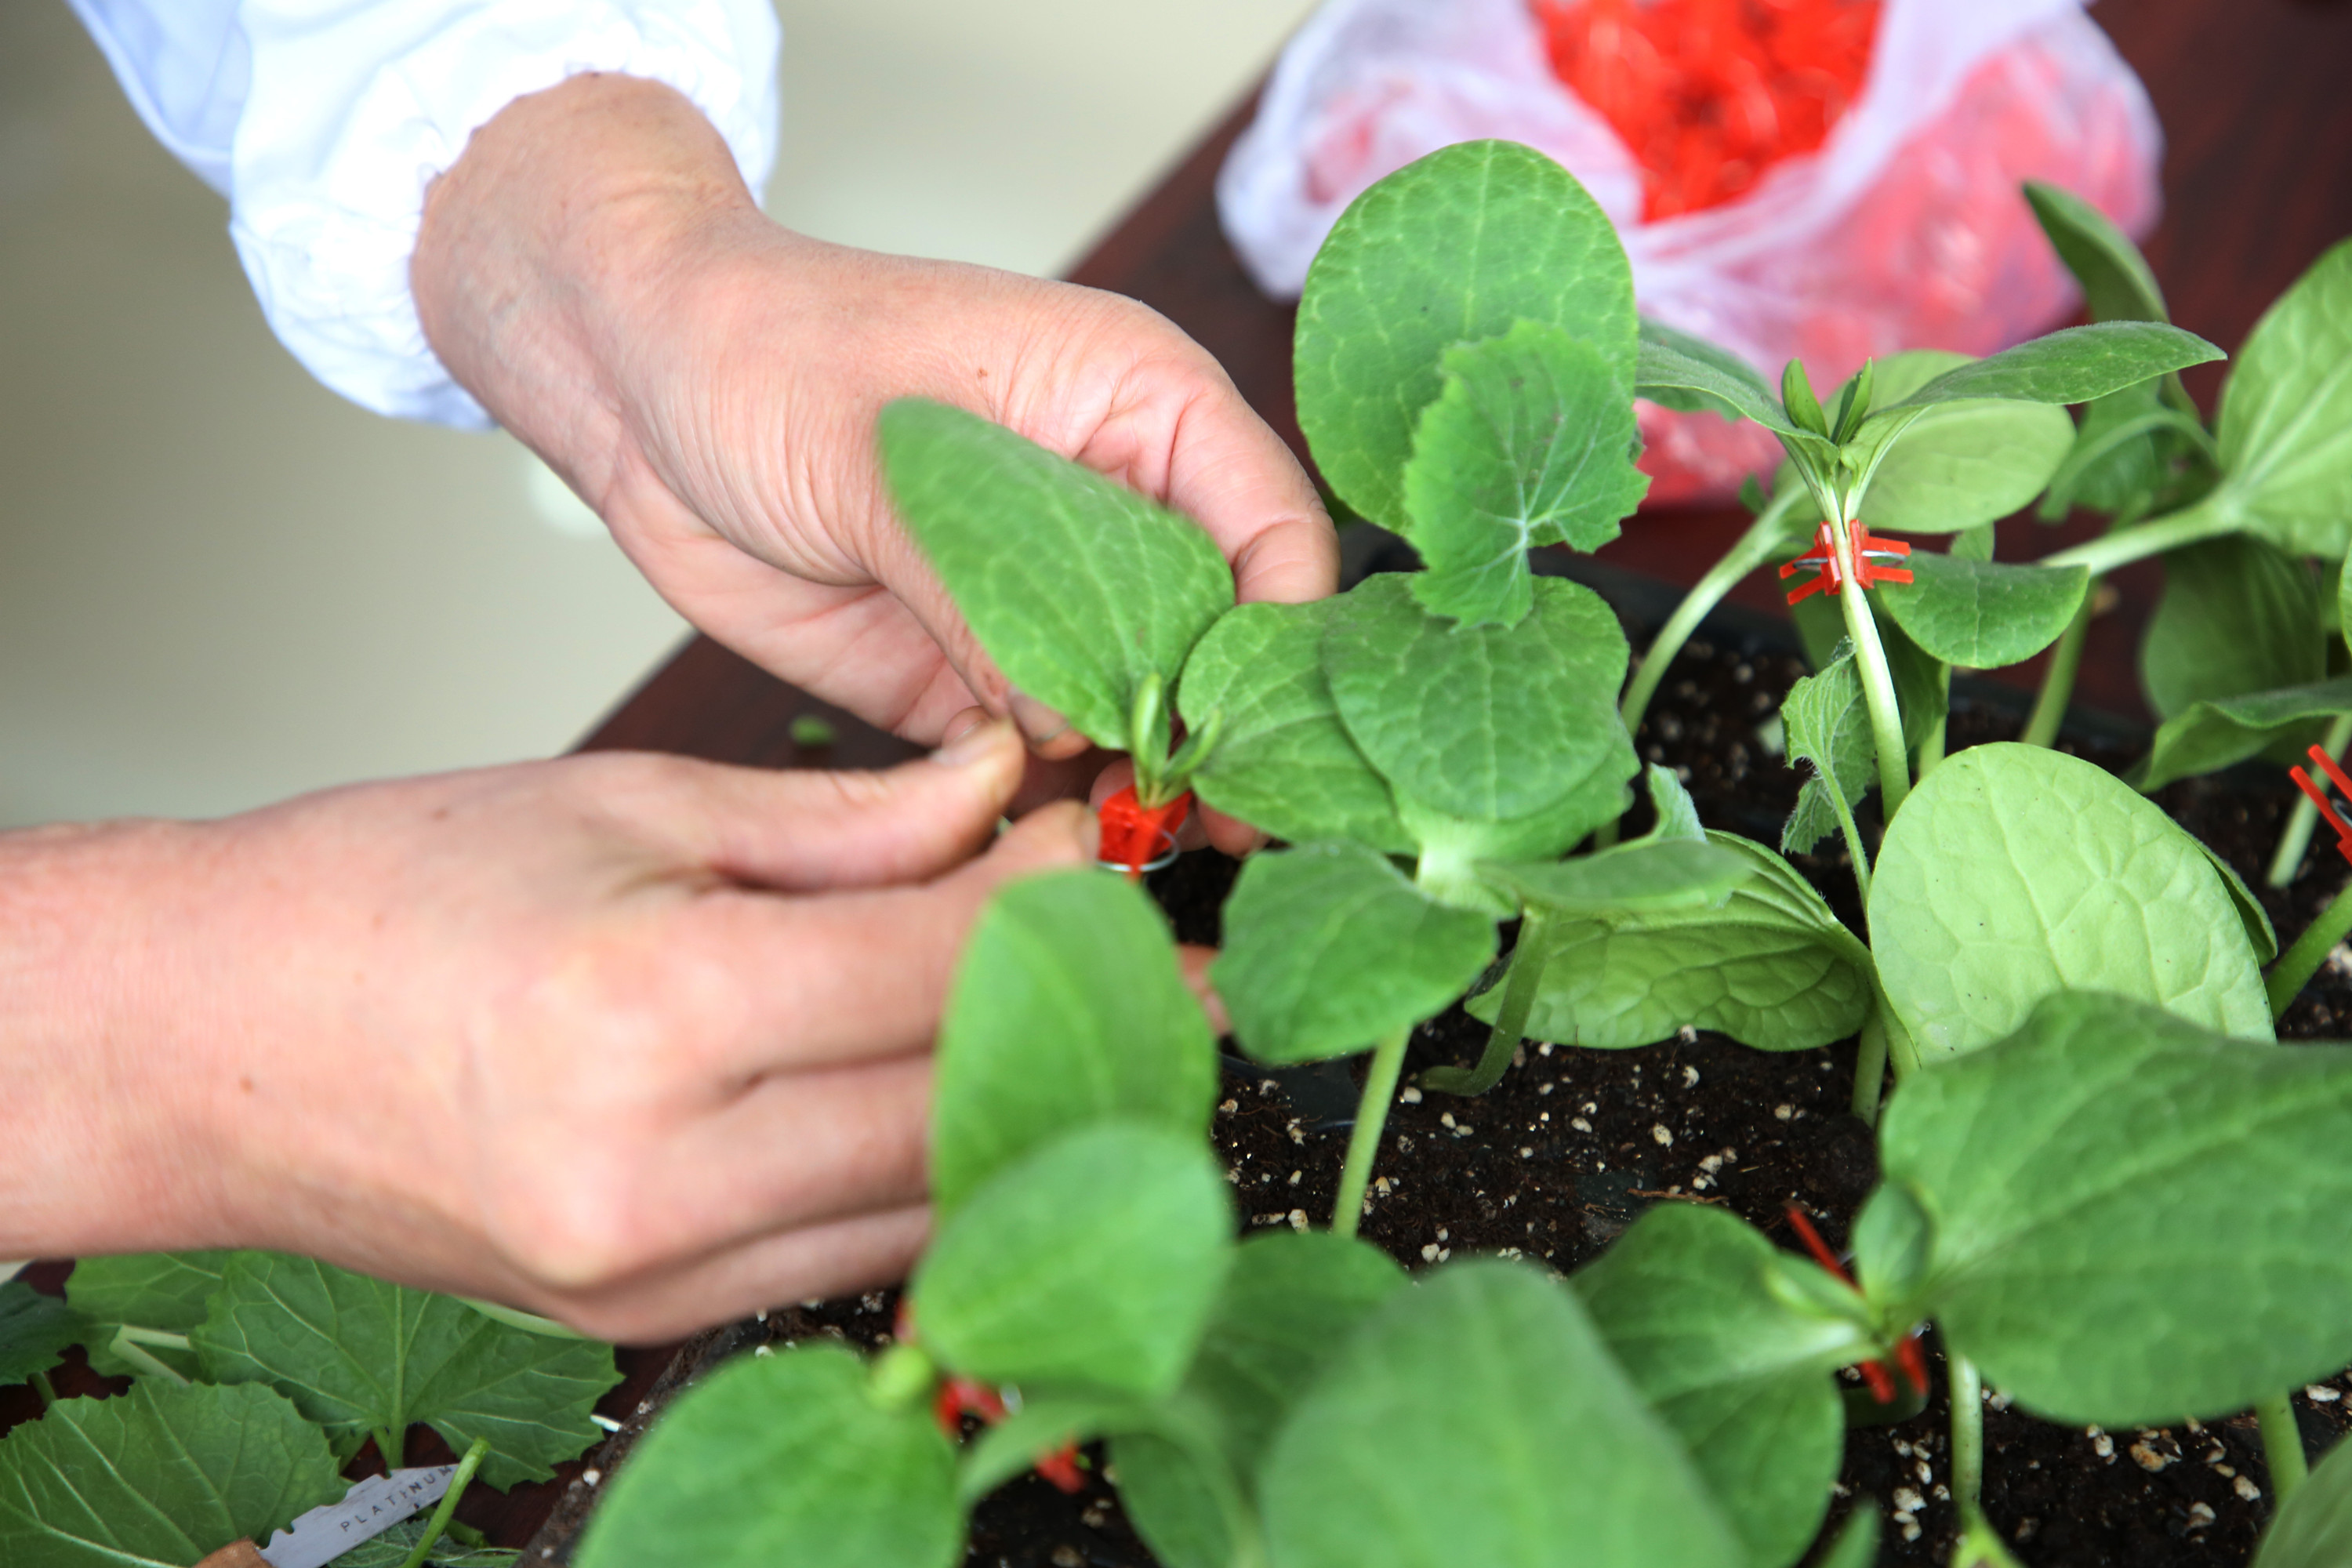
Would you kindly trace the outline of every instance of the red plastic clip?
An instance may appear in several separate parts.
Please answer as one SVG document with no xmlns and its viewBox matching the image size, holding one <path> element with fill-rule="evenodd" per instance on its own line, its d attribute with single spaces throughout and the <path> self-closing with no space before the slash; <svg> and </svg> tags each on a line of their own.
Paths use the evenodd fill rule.
<svg viewBox="0 0 2352 1568">
<path fill-rule="evenodd" d="M 1853 1282 L 1849 1273 L 1819 1234 L 1803 1210 L 1792 1202 L 1784 1210 L 1791 1225 L 1816 1262 L 1850 1287 Z M 1895 1358 L 1906 1382 L 1922 1396 L 1927 1392 L 1927 1377 L 1924 1354 L 1915 1333 L 1905 1337 L 1895 1348 Z M 1893 1379 L 1883 1360 L 1872 1359 L 1857 1364 L 1876 1402 L 1882 1405 L 1894 1404 L 1896 1395 Z"/>
<path fill-rule="evenodd" d="M 969 1415 L 993 1427 L 1008 1418 L 1010 1412 L 1006 1402 L 995 1388 L 971 1378 L 951 1377 L 942 1382 L 934 1399 L 933 1414 L 940 1427 L 951 1442 L 961 1439 L 961 1419 Z M 1073 1440 L 1036 1458 L 1033 1466 L 1038 1475 L 1066 1494 L 1076 1494 L 1085 1488 L 1076 1442 Z M 896 1318 L 893 1335 L 902 1343 L 915 1342 L 911 1307 L 902 1297 Z"/>
<path fill-rule="evenodd" d="M 1192 797 L 1189 792 L 1156 809 L 1143 806 L 1132 784 L 1108 797 L 1097 810 L 1102 833 L 1097 863 L 1107 868 L 1126 869 L 1131 879 L 1171 863 L 1177 852 L 1175 834 L 1189 816 Z"/>
<path fill-rule="evenodd" d="M 1910 584 L 1915 576 L 1909 569 L 1877 563 L 1906 558 L 1912 550 L 1908 542 L 1874 537 L 1857 521 L 1849 526 L 1858 580 L 1864 590 L 1879 582 Z M 1811 580 L 1787 594 L 1787 602 L 1792 605 L 1817 591 L 1842 589 L 1845 574 L 1835 545 L 1832 525 L 1826 520 L 1819 526 L 1811 550 L 1779 569 L 1784 580 L 1809 567 L 1817 573 Z"/>
<path fill-rule="evenodd" d="M 2291 777 L 2337 835 L 2337 850 L 2348 862 L 2352 862 L 2352 827 L 2326 802 L 2325 787 L 2315 782 L 2301 765 L 2290 769 Z M 2313 744 L 2307 753 L 2320 767 L 2333 784 L 2348 800 L 2352 800 L 2352 781 L 2320 745 Z"/>
</svg>

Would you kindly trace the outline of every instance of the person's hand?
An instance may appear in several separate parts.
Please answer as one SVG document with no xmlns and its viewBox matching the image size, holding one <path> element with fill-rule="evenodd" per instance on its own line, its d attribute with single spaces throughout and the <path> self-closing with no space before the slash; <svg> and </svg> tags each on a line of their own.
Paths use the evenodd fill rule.
<svg viewBox="0 0 2352 1568">
<path fill-rule="evenodd" d="M 901 1279 L 927 1235 L 925 1150 L 931 1040 L 964 933 L 989 891 L 1013 876 L 1077 862 L 1089 851 L 1076 805 L 1047 806 L 989 843 L 1025 763 L 1013 727 L 995 721 L 887 774 L 761 772 L 646 754 L 602 754 L 333 791 L 211 824 L 130 824 L 0 836 L 0 1257 L 29 1257 L 209 1246 L 262 1246 L 548 1314 L 605 1338 L 656 1341 L 759 1309 Z"/>
<path fill-rule="evenodd" d="M 428 338 L 454 375 L 591 501 L 653 584 L 696 626 L 789 681 L 923 744 L 972 703 L 1018 720 L 1042 757 L 1072 759 L 1085 745 L 1055 715 L 1007 687 L 893 515 L 876 457 L 876 416 L 890 398 L 919 395 L 966 406 L 1195 518 L 1228 556 L 1241 600 L 1302 601 L 1335 588 L 1335 538 L 1310 482 L 1210 356 L 1161 316 L 1122 297 L 977 268 L 877 255 L 800 237 L 760 215 L 719 139 L 685 99 L 656 83 L 585 76 L 507 107 L 432 189 L 412 277 Z M 1247 830 L 1218 823 L 1218 841 L 1241 848 Z"/>
</svg>

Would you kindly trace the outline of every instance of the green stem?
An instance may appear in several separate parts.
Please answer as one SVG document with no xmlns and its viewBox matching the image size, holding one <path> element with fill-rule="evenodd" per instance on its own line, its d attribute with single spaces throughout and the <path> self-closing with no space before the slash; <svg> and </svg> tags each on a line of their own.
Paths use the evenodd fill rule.
<svg viewBox="0 0 2352 1568">
<path fill-rule="evenodd" d="M 2289 1395 L 2282 1394 L 2261 1400 L 2254 1405 L 2276 1504 L 2282 1506 L 2308 1476 L 2308 1461 Z"/>
<path fill-rule="evenodd" d="M 1539 989 L 1545 965 L 1543 918 L 1531 910 L 1524 914 L 1518 937 L 1511 957 L 1496 1020 L 1479 1063 L 1471 1070 L 1447 1067 L 1433 1068 L 1422 1076 L 1423 1086 L 1439 1092 L 1468 1098 L 1485 1094 L 1499 1081 L 1523 1041 L 1525 1027 Z"/>
<path fill-rule="evenodd" d="M 1887 1053 L 1887 1037 L 1882 1010 L 1874 1009 L 1860 1036 L 1852 1103 L 1853 1112 L 1867 1125 L 1874 1126 L 1883 1095 Z"/>
<path fill-rule="evenodd" d="M 2265 879 L 2273 889 L 2286 889 L 2299 873 L 2317 821 L 2317 809 L 2311 798 L 2299 792 Z M 2332 721 L 2321 743 L 2328 756 L 2340 758 L 2348 744 L 2352 744 L 2352 714 L 2344 714 Z"/>
<path fill-rule="evenodd" d="M 1910 788 L 1909 763 L 1893 679 L 1864 586 L 1853 574 L 1847 574 L 1840 590 L 1841 606 L 1853 649 L 1876 747 L 1884 819 L 1891 824 Z M 1839 549 L 1849 551 L 1842 538 Z"/>
<path fill-rule="evenodd" d="M 109 1347 L 112 1353 L 147 1375 L 158 1376 L 177 1386 L 187 1387 L 190 1380 L 143 1347 L 142 1340 L 163 1343 L 178 1342 L 173 1348 L 188 1349 L 186 1337 L 126 1326 L 118 1331 Z"/>
<path fill-rule="evenodd" d="M 1917 778 L 1922 781 L 1944 760 L 1948 740 L 1948 713 L 1937 719 L 1917 748 L 1916 769 Z M 1945 666 L 1946 703 L 1948 709 L 1949 694 L 1950 666 Z"/>
<path fill-rule="evenodd" d="M 404 1443 L 393 1436 L 390 1427 L 378 1427 L 372 1432 L 388 1473 L 402 1468 L 404 1457 Z"/>
<path fill-rule="evenodd" d="M 2056 643 L 2021 739 L 2021 743 L 2046 748 L 2053 745 L 2062 727 L 2081 664 L 2093 616 L 2093 600 L 2097 584 L 2095 578 L 2074 616 Z"/>
<path fill-rule="evenodd" d="M 1870 894 L 1870 867 L 1864 842 L 1851 806 L 1844 797 L 1843 791 L 1833 779 L 1829 781 L 1828 795 L 1835 809 L 1840 824 L 1842 835 L 1845 840 L 1861 904 L 1866 917 Z"/>
<path fill-rule="evenodd" d="M 1343 1237 L 1356 1235 L 1389 1108 L 1393 1100 L 1412 1029 L 1408 1026 L 1381 1040 L 1373 1053 L 1344 1162 L 1331 1226 L 1332 1232 Z"/>
<path fill-rule="evenodd" d="M 1951 1424 L 1952 1473 L 1951 1490 L 1964 1513 L 1979 1510 L 1983 1471 L 1983 1393 L 1980 1374 L 1969 1359 L 1953 1352 L 1947 1357 Z"/>
<path fill-rule="evenodd" d="M 2104 536 L 2041 559 L 2038 564 L 2050 567 L 2087 566 L 2095 579 L 2122 566 L 2195 542 L 2237 531 L 2244 525 L 2241 513 L 2226 499 L 2226 489 L 2215 490 L 2188 508 L 2137 526 L 2112 531 Z"/>
<path fill-rule="evenodd" d="M 472 1479 L 489 1447 L 488 1436 L 476 1438 L 459 1462 L 446 1491 L 429 1520 L 422 1536 L 401 1568 L 422 1568 L 446 1525 L 464 1490 Z"/>
<path fill-rule="evenodd" d="M 2332 950 L 2352 929 L 2352 882 L 2347 885 L 2273 965 L 2264 982 L 2274 1021 L 2284 1013 Z"/>
<path fill-rule="evenodd" d="M 1802 485 L 1790 484 L 1772 500 L 1732 548 L 1694 585 L 1655 637 L 1626 689 L 1620 710 L 1629 734 L 1637 731 L 1670 664 L 1699 626 L 1748 574 L 1769 562 L 1789 542 L 1787 518 L 1809 494 Z"/>
<path fill-rule="evenodd" d="M 53 1384 L 46 1371 L 37 1371 L 33 1373 L 30 1380 L 40 1398 L 45 1409 L 55 1405 L 58 1397 Z"/>
</svg>

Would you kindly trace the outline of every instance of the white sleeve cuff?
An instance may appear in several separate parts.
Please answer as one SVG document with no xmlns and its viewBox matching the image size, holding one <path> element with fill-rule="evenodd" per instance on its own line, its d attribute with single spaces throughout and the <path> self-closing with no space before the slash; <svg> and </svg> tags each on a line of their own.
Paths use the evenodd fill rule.
<svg viewBox="0 0 2352 1568">
<path fill-rule="evenodd" d="M 471 133 L 511 101 L 585 72 L 618 73 L 664 82 L 692 100 L 725 139 L 753 193 L 761 191 L 776 155 L 778 26 L 767 0 L 405 0 L 402 4 L 248 2 L 241 16 L 252 50 L 251 89 L 232 146 L 232 236 L 270 326 L 296 358 L 331 388 L 376 412 L 477 429 L 493 421 L 448 374 L 426 342 L 410 289 L 409 268 L 429 183 L 458 159 Z"/>
</svg>

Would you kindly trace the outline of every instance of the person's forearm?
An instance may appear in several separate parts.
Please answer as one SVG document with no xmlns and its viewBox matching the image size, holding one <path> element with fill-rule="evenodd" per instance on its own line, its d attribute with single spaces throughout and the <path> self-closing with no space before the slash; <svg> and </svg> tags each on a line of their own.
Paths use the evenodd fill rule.
<svg viewBox="0 0 2352 1568">
<path fill-rule="evenodd" d="M 193 995 L 173 996 L 179 968 L 169 953 L 159 915 L 193 830 L 177 824 L 145 822 L 50 828 L 0 835 L 0 1258 L 27 1258 L 195 1244 L 220 1232 L 219 1160 L 208 1135 L 202 1065 L 176 1060 L 160 1023 L 196 1005 Z"/>
</svg>

